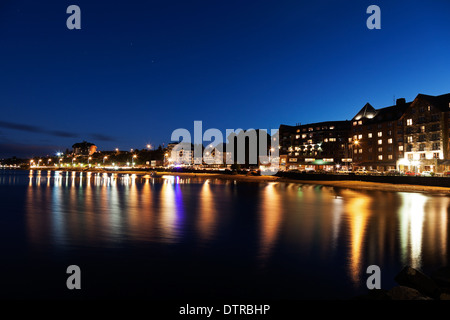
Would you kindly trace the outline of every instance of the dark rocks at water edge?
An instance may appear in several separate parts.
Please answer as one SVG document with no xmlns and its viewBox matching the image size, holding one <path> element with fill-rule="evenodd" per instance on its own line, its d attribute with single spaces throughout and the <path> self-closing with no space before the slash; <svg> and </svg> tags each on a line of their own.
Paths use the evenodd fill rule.
<svg viewBox="0 0 450 320">
<path fill-rule="evenodd" d="M 398 285 L 388 290 L 378 289 L 369 290 L 367 294 L 355 297 L 354 300 L 450 300 L 450 267 L 448 266 L 440 268 L 432 273 L 430 277 L 420 271 L 409 266 L 406 266 L 398 273 L 394 279 Z"/>
</svg>

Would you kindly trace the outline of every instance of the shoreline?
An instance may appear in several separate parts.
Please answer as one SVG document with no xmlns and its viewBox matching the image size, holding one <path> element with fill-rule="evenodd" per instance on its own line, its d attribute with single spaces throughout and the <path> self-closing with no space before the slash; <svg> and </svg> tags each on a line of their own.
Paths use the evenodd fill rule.
<svg viewBox="0 0 450 320">
<path fill-rule="evenodd" d="M 214 179 L 229 180 L 251 182 L 269 182 L 292 183 L 312 185 L 322 185 L 327 186 L 360 190 L 392 191 L 399 192 L 410 192 L 429 193 L 445 195 L 450 195 L 450 187 L 429 186 L 406 184 L 399 184 L 346 180 L 321 181 L 315 180 L 300 180 L 275 176 L 257 176 L 237 174 L 209 173 L 172 172 L 159 171 L 151 171 L 156 173 L 158 177 L 165 175 L 170 175 L 184 177 L 191 177 L 207 179 Z M 74 170 L 60 170 L 53 168 L 42 168 L 41 171 L 57 171 L 103 173 L 132 174 L 139 176 L 144 176 L 149 174 L 149 171 L 142 171 L 128 170 L 124 171 L 106 170 L 88 170 L 84 171 Z"/>
</svg>

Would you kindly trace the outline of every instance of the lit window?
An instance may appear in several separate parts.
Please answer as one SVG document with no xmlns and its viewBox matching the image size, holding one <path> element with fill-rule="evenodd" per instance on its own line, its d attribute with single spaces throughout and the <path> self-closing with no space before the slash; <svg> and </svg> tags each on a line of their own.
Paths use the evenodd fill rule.
<svg viewBox="0 0 450 320">
<path fill-rule="evenodd" d="M 413 141 L 413 137 L 412 136 L 408 136 L 407 139 L 408 143 L 412 143 Z"/>
<path fill-rule="evenodd" d="M 378 155 L 378 160 L 383 160 L 383 156 L 382 155 Z"/>
<path fill-rule="evenodd" d="M 329 138 L 330 143 L 331 142 L 335 142 L 336 140 L 336 138 Z"/>
<path fill-rule="evenodd" d="M 382 144 L 382 140 L 380 138 L 378 141 L 378 144 L 382 145 L 380 144 Z"/>
<path fill-rule="evenodd" d="M 299 139 L 300 137 L 300 135 L 296 135 L 296 139 Z"/>
<path fill-rule="evenodd" d="M 356 126 L 357 125 L 357 121 L 354 121 L 353 124 L 353 126 Z"/>
<path fill-rule="evenodd" d="M 328 142 L 328 139 L 326 138 L 325 137 L 324 142 Z"/>
<path fill-rule="evenodd" d="M 334 126 L 330 126 L 329 129 L 332 130 L 334 129 Z"/>
<path fill-rule="evenodd" d="M 399 151 L 403 151 L 403 145 L 400 145 L 399 147 Z"/>
<path fill-rule="evenodd" d="M 357 140 L 357 135 L 354 135 L 353 138 L 355 140 Z"/>
<path fill-rule="evenodd" d="M 358 139 L 362 139 L 362 134 L 360 134 L 359 136 L 358 134 Z"/>
<path fill-rule="evenodd" d="M 368 133 L 368 138 L 372 138 L 372 133 Z"/>
<path fill-rule="evenodd" d="M 425 126 L 421 126 L 420 128 L 420 132 L 423 133 L 425 133 Z"/>
<path fill-rule="evenodd" d="M 308 128 L 308 131 L 313 131 L 313 128 Z"/>
<path fill-rule="evenodd" d="M 392 144 L 393 140 L 391 137 L 389 140 L 388 138 L 388 143 L 391 144 Z"/>
<path fill-rule="evenodd" d="M 431 111 L 431 106 L 428 106 L 427 109 L 429 111 Z M 449 102 L 449 106 L 450 108 L 450 104 Z"/>
<path fill-rule="evenodd" d="M 361 149 L 359 149 L 359 153 L 362 153 L 363 150 Z"/>
<path fill-rule="evenodd" d="M 412 119 L 407 119 L 407 125 L 410 126 L 412 125 Z"/>
<path fill-rule="evenodd" d="M 388 159 L 391 160 L 393 159 L 393 156 L 392 155 L 388 155 Z"/>
<path fill-rule="evenodd" d="M 382 150 L 382 147 L 379 147 L 378 149 L 378 153 L 379 151 L 381 154 Z"/>
<path fill-rule="evenodd" d="M 348 142 L 352 142 L 352 138 L 348 138 Z"/>
<path fill-rule="evenodd" d="M 357 149 L 354 149 L 354 153 L 356 154 L 357 153 Z"/>
<path fill-rule="evenodd" d="M 357 124 L 362 125 L 362 120 L 361 120 L 357 122 L 359 123 Z"/>
<path fill-rule="evenodd" d="M 378 137 L 382 137 L 382 132 L 378 132 Z"/>
<path fill-rule="evenodd" d="M 302 134 L 302 139 L 304 139 L 308 136 L 306 134 Z"/>
</svg>

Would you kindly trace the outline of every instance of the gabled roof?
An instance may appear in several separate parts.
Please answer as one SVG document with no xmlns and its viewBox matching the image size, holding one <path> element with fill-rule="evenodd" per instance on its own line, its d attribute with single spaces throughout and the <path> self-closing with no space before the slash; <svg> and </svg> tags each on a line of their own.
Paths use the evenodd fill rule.
<svg viewBox="0 0 450 320">
<path fill-rule="evenodd" d="M 418 94 L 415 100 L 420 99 L 424 100 L 428 102 L 435 107 L 439 108 L 440 110 L 445 112 L 450 110 L 450 93 L 442 95 L 436 96 L 427 95 L 423 94 Z"/>
<path fill-rule="evenodd" d="M 352 120 L 354 121 L 357 120 L 365 119 L 367 124 L 371 123 L 375 123 L 387 121 L 392 121 L 400 119 L 404 112 L 411 104 L 411 102 L 406 103 L 398 103 L 395 105 L 383 108 L 377 109 L 374 108 L 368 103 L 358 112 Z"/>
<path fill-rule="evenodd" d="M 366 103 L 364 107 L 358 112 L 352 120 L 359 120 L 363 118 L 367 118 L 370 119 L 374 117 L 376 115 L 377 111 L 377 110 L 370 105 L 370 103 Z"/>
</svg>

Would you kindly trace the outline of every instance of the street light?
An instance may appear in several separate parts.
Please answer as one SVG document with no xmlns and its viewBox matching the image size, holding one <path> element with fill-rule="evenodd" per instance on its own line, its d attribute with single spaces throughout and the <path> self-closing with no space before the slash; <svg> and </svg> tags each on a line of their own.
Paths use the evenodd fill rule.
<svg viewBox="0 0 450 320">
<path fill-rule="evenodd" d="M 137 157 L 137 155 L 133 155 L 132 160 L 132 166 L 134 167 L 135 163 L 133 160 L 134 159 L 138 158 Z"/>
<path fill-rule="evenodd" d="M 103 158 L 103 165 L 105 162 L 105 160 L 109 157 L 105 156 Z"/>
</svg>

